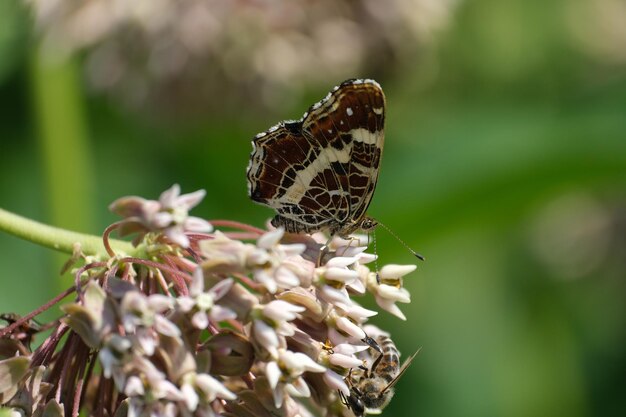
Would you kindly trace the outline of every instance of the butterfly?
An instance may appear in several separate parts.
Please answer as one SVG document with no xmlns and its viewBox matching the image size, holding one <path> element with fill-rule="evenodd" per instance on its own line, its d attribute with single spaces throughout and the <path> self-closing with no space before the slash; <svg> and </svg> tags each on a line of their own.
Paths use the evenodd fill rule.
<svg viewBox="0 0 626 417">
<path fill-rule="evenodd" d="M 249 196 L 253 201 L 273 208 L 277 213 L 271 222 L 274 227 L 282 227 L 289 233 L 309 233 L 324 231 L 344 238 L 358 230 L 372 230 L 378 223 L 366 214 L 376 186 L 384 143 L 385 97 L 382 88 L 376 81 L 369 79 L 350 79 L 333 88 L 325 98 L 311 106 L 301 119 L 284 121 L 255 136 L 247 174 Z"/>
</svg>

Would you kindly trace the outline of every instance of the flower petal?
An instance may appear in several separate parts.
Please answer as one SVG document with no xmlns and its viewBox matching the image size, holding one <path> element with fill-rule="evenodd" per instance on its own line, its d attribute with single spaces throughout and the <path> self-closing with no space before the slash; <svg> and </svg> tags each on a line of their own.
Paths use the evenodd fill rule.
<svg viewBox="0 0 626 417">
<path fill-rule="evenodd" d="M 416 265 L 402 265 L 390 264 L 384 266 L 379 272 L 381 279 L 395 279 L 400 278 L 409 273 L 413 272 L 417 267 Z"/>
<path fill-rule="evenodd" d="M 300 313 L 306 310 L 304 307 L 295 305 L 285 301 L 281 300 L 274 300 L 267 304 L 263 309 L 263 314 L 267 317 L 274 321 L 289 321 L 293 320 L 297 317 L 296 313 Z"/>
<path fill-rule="evenodd" d="M 338 256 L 332 258 L 327 262 L 325 266 L 328 268 L 333 267 L 345 267 L 349 266 L 353 264 L 357 261 L 357 257 L 344 257 Z"/>
<path fill-rule="evenodd" d="M 208 327 L 209 321 L 207 315 L 204 311 L 198 311 L 192 316 L 192 320 L 191 321 L 193 326 L 198 329 L 205 329 Z"/>
<path fill-rule="evenodd" d="M 179 327 L 163 316 L 157 314 L 155 317 L 155 329 L 161 334 L 172 337 L 178 337 L 181 335 L 181 331 Z"/>
<path fill-rule="evenodd" d="M 209 318 L 215 322 L 219 322 L 232 319 L 236 319 L 237 315 L 234 311 L 229 308 L 218 305 L 214 305 L 211 309 L 209 313 Z"/>
<path fill-rule="evenodd" d="M 228 278 L 222 280 L 213 286 L 213 287 L 208 291 L 212 293 L 214 300 L 218 300 L 229 292 L 234 282 L 233 278 Z"/>
<path fill-rule="evenodd" d="M 375 298 L 377 303 L 379 306 L 393 315 L 401 319 L 402 320 L 406 321 L 406 317 L 401 311 L 395 304 L 394 302 L 377 296 Z"/>
<path fill-rule="evenodd" d="M 334 267 L 329 267 L 324 274 L 324 277 L 328 280 L 337 281 L 345 283 L 357 279 L 358 275 L 357 271 L 352 270 L 344 268 Z"/>
<path fill-rule="evenodd" d="M 308 386 L 302 377 L 295 379 L 291 384 L 287 384 L 285 387 L 289 393 L 293 396 L 302 397 L 309 397 L 311 393 Z"/>
<path fill-rule="evenodd" d="M 188 216 L 184 222 L 184 230 L 190 232 L 209 233 L 213 230 L 213 226 L 207 221 L 198 217 Z"/>
<path fill-rule="evenodd" d="M 188 410 L 192 412 L 196 410 L 199 402 L 199 397 L 197 394 L 195 389 L 189 384 L 182 384 L 181 391 L 185 399 L 185 404 Z"/>
<path fill-rule="evenodd" d="M 136 396 L 142 396 L 145 392 L 144 386 L 139 377 L 135 376 L 130 376 L 127 381 L 123 391 L 125 395 L 129 397 Z"/>
<path fill-rule="evenodd" d="M 188 210 L 196 206 L 203 200 L 206 195 L 206 192 L 203 188 L 194 192 L 181 195 L 176 198 L 176 206 L 185 208 Z"/>
<path fill-rule="evenodd" d="M 380 284 L 376 289 L 377 295 L 381 297 L 389 300 L 396 301 L 404 303 L 410 303 L 410 293 L 406 289 L 402 288 L 398 288 L 388 285 L 384 284 Z"/>
<path fill-rule="evenodd" d="M 336 321 L 337 328 L 345 332 L 358 339 L 362 339 L 366 337 L 365 332 L 357 325 L 345 317 L 338 317 Z"/>
<path fill-rule="evenodd" d="M 253 325 L 255 338 L 259 341 L 259 343 L 271 353 L 274 353 L 279 345 L 279 340 L 277 335 L 274 329 L 261 320 L 255 320 Z"/>
<path fill-rule="evenodd" d="M 192 280 L 189 286 L 189 292 L 191 296 L 196 297 L 202 293 L 204 289 L 204 277 L 203 272 L 201 267 L 197 267 L 194 271 L 192 275 Z"/>
<path fill-rule="evenodd" d="M 332 390 L 338 390 L 342 392 L 346 396 L 350 396 L 350 390 L 345 382 L 344 377 L 329 369 L 323 375 L 324 380 Z"/>
<path fill-rule="evenodd" d="M 167 207 L 172 207 L 175 201 L 180 194 L 180 188 L 179 184 L 173 184 L 170 188 L 161 193 L 159 198 L 159 202 L 163 205 Z"/>
<path fill-rule="evenodd" d="M 274 390 L 276 389 L 279 379 L 281 375 L 281 372 L 278 365 L 275 361 L 271 361 L 265 366 L 265 371 L 270 387 Z"/>
<path fill-rule="evenodd" d="M 189 248 L 190 242 L 188 238 L 181 227 L 168 227 L 163 233 L 174 243 L 178 245 L 183 248 Z"/>
<path fill-rule="evenodd" d="M 338 353 L 334 353 L 329 356 L 329 362 L 333 365 L 339 366 L 348 369 L 352 368 L 356 368 L 362 365 L 363 361 L 354 357 L 355 356 L 350 356 Z"/>
<path fill-rule="evenodd" d="M 277 228 L 264 234 L 257 239 L 257 247 L 265 249 L 270 249 L 274 246 L 278 244 L 282 238 L 284 234 L 284 229 L 281 227 Z"/>
<path fill-rule="evenodd" d="M 233 400 L 237 398 L 236 394 L 229 390 L 219 381 L 210 375 L 206 374 L 198 374 L 195 381 L 198 388 L 199 388 L 208 396 L 207 401 L 210 402 L 217 398 L 221 398 L 229 400 Z"/>
</svg>

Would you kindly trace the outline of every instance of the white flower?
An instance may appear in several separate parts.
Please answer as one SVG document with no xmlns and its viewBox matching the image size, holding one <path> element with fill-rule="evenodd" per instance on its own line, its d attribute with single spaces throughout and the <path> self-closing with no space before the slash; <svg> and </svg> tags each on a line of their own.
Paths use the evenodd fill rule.
<svg viewBox="0 0 626 417">
<path fill-rule="evenodd" d="M 400 300 L 389 299 L 382 297 L 378 294 L 375 297 L 377 304 L 383 309 L 402 320 L 406 320 L 406 317 L 395 303 L 395 302 Z M 404 290 L 402 299 L 405 299 L 404 295 L 408 295 L 408 291 L 404 289 L 399 290 Z M 400 301 L 403 302 L 405 301 Z"/>
<path fill-rule="evenodd" d="M 347 308 L 352 302 L 348 293 L 345 288 L 335 288 L 330 285 L 323 285 L 317 289 L 317 294 L 319 298 L 333 305 L 338 306 L 343 308 Z"/>
<path fill-rule="evenodd" d="M 180 195 L 180 188 L 178 184 L 174 184 L 171 188 L 163 192 L 158 201 L 150 200 L 134 196 L 120 198 L 110 205 L 109 209 L 118 215 L 123 216 L 127 224 L 140 224 L 144 229 L 144 233 L 150 231 L 160 231 L 173 242 L 184 248 L 188 247 L 190 243 L 185 232 L 203 232 L 207 233 L 213 230 L 212 225 L 201 218 L 189 216 L 188 212 L 202 200 L 206 193 L 203 189 L 193 193 Z M 129 230 L 136 231 L 130 226 Z"/>
<path fill-rule="evenodd" d="M 350 390 L 348 386 L 345 381 L 345 378 L 329 368 L 323 375 L 324 380 L 332 390 L 337 390 L 342 392 L 346 396 L 350 396 Z"/>
<path fill-rule="evenodd" d="M 414 271 L 418 267 L 415 265 L 402 265 L 390 264 L 384 266 L 379 273 L 381 281 L 392 280 L 399 280 L 405 275 Z"/>
<path fill-rule="evenodd" d="M 149 296 L 147 301 L 150 309 L 158 313 L 163 313 L 173 308 L 174 304 L 174 298 L 161 294 L 153 294 Z"/>
<path fill-rule="evenodd" d="M 335 352 L 329 355 L 329 363 L 332 365 L 338 366 L 346 369 L 355 368 L 363 364 L 361 360 L 351 355 L 342 354 L 335 351 Z"/>
<path fill-rule="evenodd" d="M 356 271 L 345 268 L 333 267 L 328 267 L 325 272 L 324 276 L 326 280 L 333 281 L 338 281 L 345 284 L 346 283 L 356 279 L 358 277 L 358 273 Z"/>
<path fill-rule="evenodd" d="M 253 322 L 253 328 L 255 337 L 270 353 L 272 357 L 276 357 L 277 349 L 281 345 L 280 338 L 286 336 L 293 336 L 295 332 L 296 328 L 289 322 L 298 317 L 298 313 L 305 311 L 304 307 L 295 305 L 282 300 L 274 300 L 263 306 L 259 306 L 253 314 L 255 318 Z"/>
<path fill-rule="evenodd" d="M 181 335 L 181 331 L 179 327 L 163 316 L 161 315 L 155 315 L 155 323 L 154 327 L 157 332 L 164 335 L 171 337 L 177 337 Z"/>
<path fill-rule="evenodd" d="M 246 265 L 253 269 L 253 276 L 255 280 L 261 284 L 272 294 L 276 293 L 279 289 L 286 289 L 293 288 L 300 285 L 299 270 L 294 267 L 294 258 L 299 256 L 307 247 L 302 244 L 279 244 L 284 234 L 284 228 L 278 228 L 264 234 L 258 238 L 256 249 L 247 255 Z"/>
<path fill-rule="evenodd" d="M 196 410 L 200 401 L 208 404 L 218 398 L 233 400 L 237 398 L 236 394 L 227 389 L 220 381 L 208 374 L 204 373 L 197 374 L 193 372 L 186 374 L 183 378 L 183 382 L 180 391 L 182 392 L 187 409 L 192 412 Z"/>
<path fill-rule="evenodd" d="M 272 249 L 273 246 L 278 245 L 284 234 L 284 228 L 278 228 L 268 232 L 259 237 L 257 241 L 257 247 L 268 250 Z"/>
<path fill-rule="evenodd" d="M 298 315 L 296 314 L 305 311 L 305 307 L 298 306 L 285 301 L 279 300 L 274 300 L 269 303 L 263 307 L 263 314 L 268 318 L 275 322 L 288 321 L 294 320 Z"/>
<path fill-rule="evenodd" d="M 310 391 L 305 381 L 302 377 L 303 372 L 315 372 L 319 373 L 327 371 L 325 367 L 319 364 L 303 353 L 290 351 L 285 349 L 279 349 L 277 360 L 268 362 L 265 368 L 265 373 L 274 395 L 274 401 L 276 408 L 280 408 L 284 401 L 286 394 L 293 396 L 304 397 L 310 396 Z"/>
<path fill-rule="evenodd" d="M 377 311 L 371 310 L 364 308 L 355 302 L 353 301 L 351 304 L 341 309 L 344 311 L 345 315 L 359 322 L 362 322 L 373 316 L 377 315 L 378 313 Z"/>
<path fill-rule="evenodd" d="M 199 403 L 199 397 L 195 389 L 192 385 L 188 383 L 184 383 L 181 387 L 181 391 L 185 399 L 185 404 L 188 410 L 192 412 L 196 410 Z"/>
<path fill-rule="evenodd" d="M 124 390 L 125 394 L 130 397 L 135 396 L 141 396 L 145 394 L 144 386 L 139 377 L 135 376 L 128 377 Z"/>
<path fill-rule="evenodd" d="M 410 303 L 410 293 L 406 289 L 402 287 L 402 277 L 416 269 L 416 265 L 387 265 L 379 271 L 380 285 L 373 273 L 369 275 L 367 285 L 369 291 L 373 293 L 376 301 L 379 306 L 402 320 L 406 320 L 405 316 L 395 303 L 397 302 L 406 303 Z"/>
<path fill-rule="evenodd" d="M 204 275 L 200 266 L 194 272 L 192 278 L 192 282 L 189 288 L 190 296 L 182 296 L 178 298 L 179 305 L 184 312 L 188 312 L 195 306 L 198 311 L 192 315 L 192 323 L 197 329 L 206 329 L 210 321 L 218 322 L 236 318 L 236 313 L 226 307 L 221 306 L 215 303 L 227 294 L 230 290 L 234 282 L 232 278 L 223 279 L 207 291 L 204 291 Z"/>
<path fill-rule="evenodd" d="M 282 264 L 275 269 L 274 277 L 277 287 L 284 288 L 294 288 L 300 284 L 300 280 L 298 275 L 288 266 Z"/>
<path fill-rule="evenodd" d="M 221 398 L 229 400 L 233 400 L 237 398 L 236 394 L 227 389 L 222 383 L 208 374 L 198 374 L 196 377 L 196 385 L 203 393 L 206 397 L 206 401 L 210 402 L 217 398 Z"/>
<path fill-rule="evenodd" d="M 255 339 L 269 352 L 272 357 L 277 357 L 277 349 L 280 343 L 279 337 L 277 333 L 274 328 L 270 326 L 262 320 L 254 320 L 253 325 L 253 334 Z"/>
<path fill-rule="evenodd" d="M 125 384 L 126 376 L 123 370 L 123 365 L 130 359 L 128 354 L 133 346 L 131 341 L 127 337 L 123 337 L 117 334 L 112 334 L 106 341 L 98 354 L 103 371 L 103 375 L 107 378 L 113 378 L 118 387 L 123 387 Z"/>
<path fill-rule="evenodd" d="M 248 265 L 247 260 L 251 252 L 258 250 L 253 244 L 246 244 L 238 240 L 231 239 L 218 230 L 213 233 L 213 239 L 204 240 L 199 243 L 200 251 L 204 258 L 208 260 L 208 263 L 212 263 L 223 268 L 228 271 L 235 271 L 237 270 L 244 271 Z"/>
<path fill-rule="evenodd" d="M 159 199 L 161 205 L 159 213 L 155 216 L 164 228 L 164 233 L 169 239 L 185 248 L 189 246 L 189 240 L 185 234 L 186 231 L 193 232 L 210 232 L 214 229 L 211 224 L 200 218 L 187 215 L 189 210 L 198 204 L 204 197 L 206 193 L 204 189 L 192 193 L 180 195 L 180 185 L 174 184 L 171 188 L 162 193 Z"/>
<path fill-rule="evenodd" d="M 317 280 L 315 281 L 319 297 L 332 304 L 344 308 L 352 304 L 346 288 L 350 288 L 359 293 L 365 293 L 365 288 L 360 277 L 358 269 L 358 256 L 350 257 L 339 257 L 330 258 L 327 263 L 323 266 L 316 268 L 315 273 Z"/>
<path fill-rule="evenodd" d="M 136 327 L 142 326 L 147 327 L 152 326 L 154 322 L 154 312 L 149 307 L 146 296 L 137 291 L 127 291 L 124 296 L 121 303 L 122 317 L 122 321 L 127 332 L 131 332 L 135 331 Z"/>
<path fill-rule="evenodd" d="M 357 339 L 363 339 L 366 335 L 364 331 L 356 324 L 347 318 L 345 317 L 337 317 L 336 322 L 336 327 L 340 330 Z"/>
</svg>

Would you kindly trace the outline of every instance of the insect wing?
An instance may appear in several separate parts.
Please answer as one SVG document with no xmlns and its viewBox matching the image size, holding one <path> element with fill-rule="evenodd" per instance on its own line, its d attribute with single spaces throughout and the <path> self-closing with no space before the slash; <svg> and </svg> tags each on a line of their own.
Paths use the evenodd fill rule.
<svg viewBox="0 0 626 417">
<path fill-rule="evenodd" d="M 385 97 L 380 85 L 372 80 L 348 80 L 335 88 L 323 99 L 311 107 L 300 120 L 282 122 L 255 137 L 247 175 L 250 199 L 273 208 L 278 215 L 273 224 L 277 226 L 281 225 L 291 232 L 312 232 L 325 229 L 340 231 L 346 225 L 361 219 L 370 203 L 377 180 L 384 139 Z"/>
<path fill-rule="evenodd" d="M 408 358 L 405 361 L 402 365 L 398 373 L 381 392 L 381 396 L 383 394 L 394 386 L 399 380 L 403 374 L 408 368 L 414 359 L 421 349 L 420 347 L 414 354 L 413 354 Z"/>
</svg>

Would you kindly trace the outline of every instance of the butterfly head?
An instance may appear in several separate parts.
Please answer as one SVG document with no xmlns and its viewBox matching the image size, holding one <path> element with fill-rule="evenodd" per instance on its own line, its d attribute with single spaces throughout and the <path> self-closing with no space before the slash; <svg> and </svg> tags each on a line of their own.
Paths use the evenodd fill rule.
<svg viewBox="0 0 626 417">
<path fill-rule="evenodd" d="M 335 229 L 331 228 L 329 231 L 332 236 L 336 234 L 345 239 L 349 239 L 350 235 L 360 230 L 365 232 L 369 232 L 374 230 L 378 224 L 378 222 L 372 218 L 365 216 L 359 220 L 337 225 Z"/>
<path fill-rule="evenodd" d="M 364 231 L 367 232 L 374 230 L 378 224 L 378 222 L 374 219 L 370 217 L 365 217 L 360 221 L 359 228 L 360 229 Z"/>
</svg>

